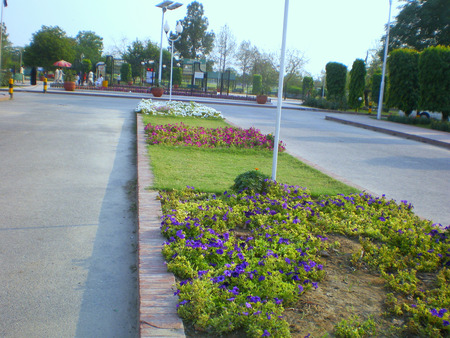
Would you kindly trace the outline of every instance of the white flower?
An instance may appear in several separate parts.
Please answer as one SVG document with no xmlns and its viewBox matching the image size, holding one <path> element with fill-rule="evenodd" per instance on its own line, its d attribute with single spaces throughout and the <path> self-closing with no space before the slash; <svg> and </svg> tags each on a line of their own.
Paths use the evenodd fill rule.
<svg viewBox="0 0 450 338">
<path fill-rule="evenodd" d="M 178 101 L 173 101 L 167 102 L 162 105 L 154 102 L 150 99 L 142 99 L 138 105 L 135 109 L 135 111 L 143 114 L 154 115 L 188 116 L 191 116 L 203 118 L 223 118 L 223 115 L 218 111 L 214 109 L 198 103 L 194 102 L 189 102 L 189 103 Z"/>
</svg>

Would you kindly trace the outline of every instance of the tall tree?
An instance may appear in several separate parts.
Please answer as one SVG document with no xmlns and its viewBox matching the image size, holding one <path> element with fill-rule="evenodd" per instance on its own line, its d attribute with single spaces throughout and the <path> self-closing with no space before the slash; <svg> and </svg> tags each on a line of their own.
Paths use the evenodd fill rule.
<svg viewBox="0 0 450 338">
<path fill-rule="evenodd" d="M 326 66 L 326 81 L 327 97 L 328 99 L 342 101 L 345 97 L 345 91 L 347 72 L 347 67 L 341 63 L 333 62 L 329 62 Z"/>
<path fill-rule="evenodd" d="M 419 76 L 420 96 L 419 105 L 421 109 L 425 109 L 433 111 L 442 112 L 442 120 L 447 121 L 450 111 L 450 47 L 439 46 L 437 47 L 429 47 L 422 52 L 419 58 Z"/>
<path fill-rule="evenodd" d="M 236 54 L 237 64 L 242 72 L 242 81 L 243 85 L 247 88 L 248 93 L 248 86 L 250 82 L 250 72 L 253 66 L 254 62 L 254 55 L 258 53 L 257 48 L 252 46 L 250 41 L 242 41 L 240 45 Z"/>
<path fill-rule="evenodd" d="M 302 91 L 303 93 L 303 99 L 308 98 L 313 94 L 314 88 L 314 82 L 313 78 L 309 76 L 305 76 L 303 79 Z"/>
<path fill-rule="evenodd" d="M 388 104 L 392 107 L 396 107 L 404 112 L 407 116 L 415 109 L 417 109 L 419 94 L 418 71 L 418 60 L 419 54 L 417 51 L 409 49 L 398 49 L 391 52 L 387 61 L 389 75 L 388 98 Z"/>
<path fill-rule="evenodd" d="M 215 41 L 214 48 L 214 58 L 218 64 L 219 71 L 223 73 L 232 63 L 235 54 L 236 44 L 236 39 L 228 25 L 226 24 L 220 30 Z"/>
<path fill-rule="evenodd" d="M 183 31 L 180 40 L 176 42 L 174 46 L 180 53 L 183 58 L 196 59 L 200 59 L 205 57 L 211 53 L 215 36 L 214 32 L 207 32 L 209 23 L 207 18 L 204 15 L 203 5 L 196 1 L 195 1 L 187 6 L 187 16 L 182 20 Z"/>
<path fill-rule="evenodd" d="M 269 54 L 265 53 L 258 53 L 255 57 L 255 61 L 253 67 L 253 74 L 260 74 L 262 77 L 262 93 L 267 94 L 270 92 L 272 87 L 277 84 L 278 78 L 278 72 L 275 65 L 273 61 L 274 61 L 273 57 Z"/>
<path fill-rule="evenodd" d="M 52 27 L 46 26 L 42 26 L 41 30 L 33 34 L 30 45 L 25 47 L 23 58 L 25 64 L 29 66 L 41 66 L 47 69 L 52 69 L 54 62 L 63 59 L 70 62 L 73 62 L 75 58 L 75 40 L 67 36 L 64 30 L 57 26 Z"/>
<path fill-rule="evenodd" d="M 90 60 L 95 64 L 102 59 L 103 45 L 103 38 L 91 31 L 80 31 L 75 38 L 76 44 L 77 42 L 76 49 L 76 57 L 81 59 L 85 58 Z"/>
<path fill-rule="evenodd" d="M 448 0 L 402 0 L 406 2 L 398 16 L 390 31 L 390 50 L 401 48 L 411 48 L 420 51 L 430 46 L 445 45 L 450 45 L 450 6 Z"/>
<path fill-rule="evenodd" d="M 364 95 L 365 83 L 366 69 L 364 60 L 360 59 L 356 59 L 353 64 L 350 72 L 349 95 L 349 104 L 352 108 L 357 109 L 360 107 L 363 101 L 362 99 Z"/>
<path fill-rule="evenodd" d="M 304 53 L 299 50 L 295 49 L 289 49 L 286 51 L 285 74 L 284 80 L 285 98 L 286 96 L 286 91 L 288 87 L 292 80 L 296 78 L 301 78 L 304 65 L 307 63 L 307 59 L 305 58 Z"/>
</svg>

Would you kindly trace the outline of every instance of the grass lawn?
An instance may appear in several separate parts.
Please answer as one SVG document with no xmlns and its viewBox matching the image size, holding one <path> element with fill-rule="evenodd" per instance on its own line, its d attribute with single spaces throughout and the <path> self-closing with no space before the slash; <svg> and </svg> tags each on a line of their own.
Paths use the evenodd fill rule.
<svg viewBox="0 0 450 338">
<path fill-rule="evenodd" d="M 234 180 L 238 175 L 256 168 L 265 175 L 271 176 L 273 155 L 272 151 L 266 151 L 247 149 L 210 149 L 179 146 L 180 147 L 157 145 L 159 146 L 149 146 L 149 152 L 151 160 L 151 165 L 155 178 L 153 189 L 160 190 L 183 189 L 187 186 L 192 186 L 201 191 L 219 194 L 227 190 L 234 184 Z M 277 181 L 292 185 L 297 185 L 301 187 L 307 187 L 311 192 L 312 196 L 344 194 L 359 192 L 356 188 L 351 187 L 328 176 L 315 169 L 308 166 L 286 153 L 279 153 L 277 172 Z M 182 123 L 191 126 L 200 126 L 211 128 L 227 126 L 224 120 L 213 120 L 193 118 L 183 118 L 144 116 L 144 124 L 169 124 Z"/>
</svg>

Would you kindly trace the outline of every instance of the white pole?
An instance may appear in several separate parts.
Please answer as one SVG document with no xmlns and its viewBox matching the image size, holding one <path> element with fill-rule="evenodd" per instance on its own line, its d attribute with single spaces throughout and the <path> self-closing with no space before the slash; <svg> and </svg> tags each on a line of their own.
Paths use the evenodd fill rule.
<svg viewBox="0 0 450 338">
<path fill-rule="evenodd" d="M 166 7 L 163 7 L 162 10 L 162 19 L 161 30 L 160 49 L 160 55 L 159 68 L 158 81 L 158 85 L 161 85 L 162 73 L 162 65 L 163 51 L 162 47 L 163 41 L 163 34 L 164 16 L 166 9 L 167 11 Z"/>
<path fill-rule="evenodd" d="M 174 41 L 171 40 L 171 64 L 170 81 L 170 91 L 169 100 L 170 102 L 172 97 L 172 93 L 173 71 L 173 49 Z"/>
<path fill-rule="evenodd" d="M 284 20 L 283 27 L 282 45 L 281 50 L 280 66 L 279 79 L 278 90 L 277 107 L 276 124 L 274 146 L 273 153 L 272 176 L 272 180 L 276 180 L 277 163 L 278 155 L 279 134 L 280 132 L 281 117 L 282 99 L 283 89 L 285 61 L 286 40 L 287 30 L 288 12 L 289 4 L 289 0 L 285 0 Z"/>
<path fill-rule="evenodd" d="M 389 0 L 389 14 L 387 28 L 386 40 L 385 45 L 384 56 L 382 74 L 382 78 L 380 86 L 379 103 L 378 101 L 377 119 L 380 120 L 381 116 L 383 101 L 385 82 L 386 63 L 387 59 L 388 50 L 389 38 L 390 24 L 391 12 L 392 0 Z"/>
<path fill-rule="evenodd" d="M 2 1 L 0 0 L 2 3 L 1 13 L 0 28 L 0 72 L 1 72 L 2 66 L 2 45 L 3 21 L 3 15 L 4 1 Z M 0 80 L 1 78 L 1 73 L 0 74 Z"/>
</svg>

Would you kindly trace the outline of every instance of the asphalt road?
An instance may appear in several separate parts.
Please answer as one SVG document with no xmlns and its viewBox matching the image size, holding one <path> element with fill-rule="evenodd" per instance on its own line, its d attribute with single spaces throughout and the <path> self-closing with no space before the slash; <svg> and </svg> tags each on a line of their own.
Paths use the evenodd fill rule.
<svg viewBox="0 0 450 338">
<path fill-rule="evenodd" d="M 399 202 L 405 200 L 412 204 L 417 215 L 445 226 L 450 225 L 450 153 L 447 149 L 347 125 L 325 120 L 325 115 L 333 115 L 329 113 L 283 109 L 279 139 L 286 143 L 288 152 L 317 166 L 333 176 L 379 196 L 384 195 Z M 259 129 L 264 133 L 275 133 L 276 109 L 228 106 L 224 105 L 211 105 L 223 113 L 227 120 L 239 126 L 247 128 L 252 126 Z"/>
<path fill-rule="evenodd" d="M 136 178 L 135 143 L 135 116 L 133 110 L 139 100 L 98 98 L 80 96 L 29 94 L 16 92 L 13 101 L 0 101 L 0 337 L 137 337 L 138 319 L 136 256 L 136 219 L 131 191 Z"/>
</svg>

